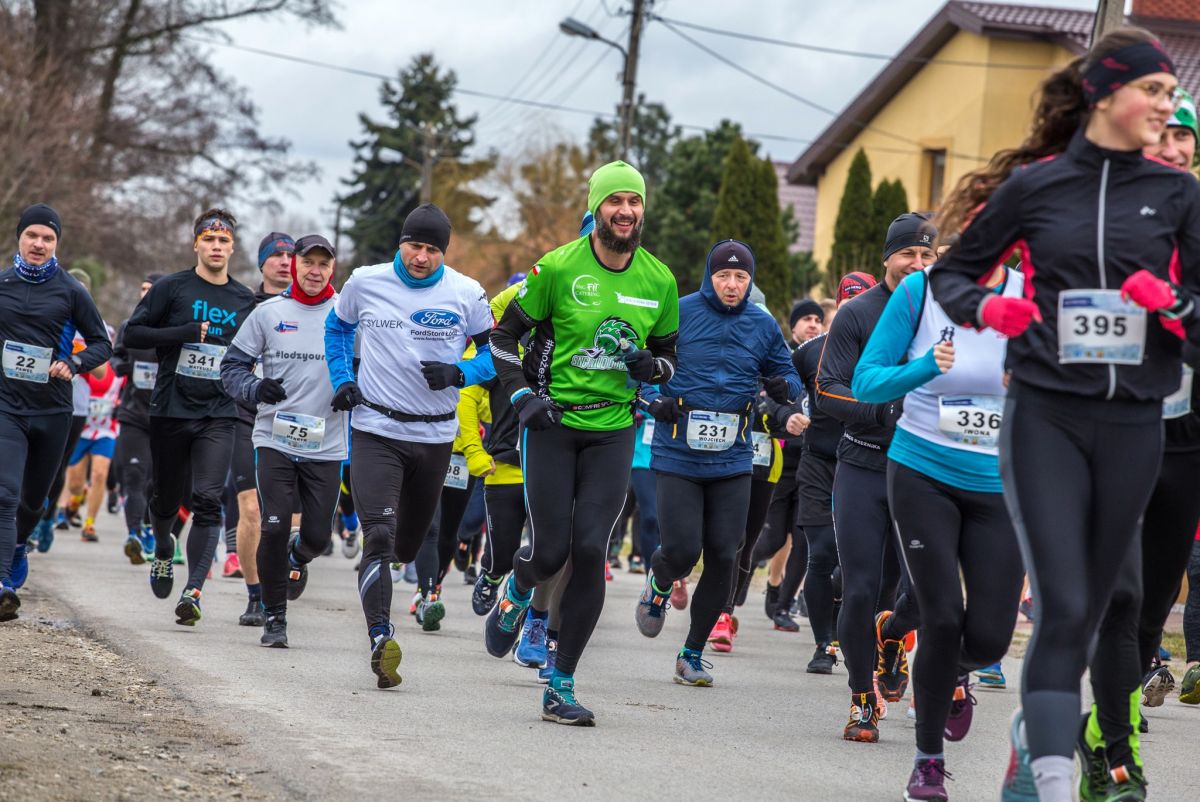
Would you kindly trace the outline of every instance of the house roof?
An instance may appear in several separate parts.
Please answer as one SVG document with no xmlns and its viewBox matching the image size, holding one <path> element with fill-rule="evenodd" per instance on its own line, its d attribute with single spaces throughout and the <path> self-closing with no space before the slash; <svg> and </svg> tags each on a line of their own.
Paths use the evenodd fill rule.
<svg viewBox="0 0 1200 802">
<path fill-rule="evenodd" d="M 1093 25 L 1094 13 L 1089 11 L 1025 5 L 950 0 L 905 46 L 826 128 L 789 168 L 786 179 L 793 184 L 814 184 L 825 169 L 895 95 L 958 31 L 963 30 L 983 36 L 1056 43 L 1078 54 L 1086 52 Z M 1193 22 L 1132 18 L 1130 22 L 1144 26 L 1158 35 L 1175 61 L 1181 84 L 1192 90 L 1200 90 L 1200 26 Z"/>
</svg>

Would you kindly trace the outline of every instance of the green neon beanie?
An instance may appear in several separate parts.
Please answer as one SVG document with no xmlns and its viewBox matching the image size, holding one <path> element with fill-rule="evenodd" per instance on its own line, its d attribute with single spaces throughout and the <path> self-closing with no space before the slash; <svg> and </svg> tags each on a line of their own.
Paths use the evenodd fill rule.
<svg viewBox="0 0 1200 802">
<path fill-rule="evenodd" d="M 635 192 L 640 196 L 644 207 L 646 203 L 645 180 L 637 169 L 622 161 L 614 161 L 596 169 L 589 178 L 588 209 L 594 216 L 602 202 L 611 195 L 618 192 Z"/>
<path fill-rule="evenodd" d="M 1198 125 L 1196 108 L 1192 96 L 1185 90 L 1181 89 L 1183 100 L 1167 123 L 1168 127 L 1183 127 L 1188 129 L 1192 132 L 1198 143 L 1200 143 L 1200 125 Z"/>
</svg>

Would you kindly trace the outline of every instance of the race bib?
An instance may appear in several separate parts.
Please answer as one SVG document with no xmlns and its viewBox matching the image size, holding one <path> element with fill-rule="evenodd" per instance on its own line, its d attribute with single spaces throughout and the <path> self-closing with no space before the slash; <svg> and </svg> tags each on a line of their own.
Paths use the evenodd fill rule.
<svg viewBox="0 0 1200 802">
<path fill-rule="evenodd" d="M 52 358 L 52 348 L 41 347 L 5 340 L 2 355 L 2 367 L 4 375 L 10 379 L 40 383 L 48 383 L 49 371 Z"/>
<path fill-rule="evenodd" d="M 645 445 L 650 445 L 652 444 L 656 421 L 652 419 L 646 419 L 642 437 L 642 443 Z"/>
<path fill-rule="evenodd" d="M 177 374 L 199 379 L 220 381 L 220 365 L 226 350 L 226 346 L 200 343 L 188 343 L 182 345 L 176 369 Z"/>
<path fill-rule="evenodd" d="M 112 415 L 115 408 L 113 401 L 107 398 L 99 398 L 95 397 L 89 399 L 89 403 L 88 416 L 98 421 L 103 421 L 109 419 Z"/>
<path fill-rule="evenodd" d="M 134 365 L 132 373 L 132 380 L 135 387 L 141 390 L 152 390 L 156 383 L 158 368 L 158 364 L 153 362 L 144 362 L 136 361 Z"/>
<path fill-rule="evenodd" d="M 724 451 L 732 446 L 737 436 L 741 417 L 736 414 L 694 410 L 689 412 L 686 433 L 687 444 L 693 449 L 705 451 Z"/>
<path fill-rule="evenodd" d="M 469 475 L 465 456 L 457 453 L 452 453 L 444 482 L 444 486 L 452 489 L 465 490 L 468 485 Z"/>
<path fill-rule="evenodd" d="M 1002 423 L 1004 400 L 1002 396 L 939 396 L 939 431 L 952 441 L 966 445 L 985 447 L 994 447 L 998 446 L 1000 428 Z"/>
<path fill-rule="evenodd" d="M 1178 390 L 1163 399 L 1163 419 L 1173 419 L 1185 416 L 1191 411 L 1191 402 L 1194 374 L 1194 370 L 1191 366 L 1183 365 L 1181 384 Z"/>
<path fill-rule="evenodd" d="M 321 448 L 325 431 L 325 418 L 282 412 L 276 412 L 272 424 L 272 440 L 278 443 L 300 451 L 315 451 Z"/>
<path fill-rule="evenodd" d="M 771 462 L 773 447 L 771 439 L 767 433 L 754 431 L 756 432 L 752 432 L 753 448 L 753 458 L 752 463 L 756 466 L 769 466 Z"/>
<path fill-rule="evenodd" d="M 1145 310 L 1133 303 L 1122 300 L 1118 290 L 1074 289 L 1060 291 L 1058 311 L 1059 360 L 1061 364 L 1082 363 L 1139 365 L 1143 362 L 1147 316 Z"/>
</svg>

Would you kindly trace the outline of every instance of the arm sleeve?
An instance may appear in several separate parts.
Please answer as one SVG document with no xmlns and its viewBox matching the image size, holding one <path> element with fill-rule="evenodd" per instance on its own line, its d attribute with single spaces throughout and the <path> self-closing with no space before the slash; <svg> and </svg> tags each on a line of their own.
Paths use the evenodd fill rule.
<svg viewBox="0 0 1200 802">
<path fill-rule="evenodd" d="M 126 326 L 125 340 L 127 347 L 142 349 L 174 346 L 189 342 L 199 342 L 202 323 L 193 321 L 176 326 L 162 327 L 161 325 L 169 313 L 171 302 L 172 282 L 161 281 L 151 287 L 147 294 L 137 305 Z"/>
<path fill-rule="evenodd" d="M 929 270 L 929 282 L 935 298 L 951 319 L 960 325 L 981 326 L 978 316 L 980 306 L 988 292 L 983 283 L 996 266 L 1007 259 L 1018 246 L 1021 235 L 1019 214 L 1023 171 L 1018 170 L 999 187 L 963 233 L 960 242 L 952 248 L 946 256 Z"/>
<path fill-rule="evenodd" d="M 830 330 L 826 337 L 816 376 L 817 397 L 814 401 L 820 409 L 844 424 L 879 422 L 880 406 L 863 403 L 854 397 L 850 387 L 854 369 L 861 354 L 859 342 L 859 323 L 851 301 L 835 317 Z"/>
<path fill-rule="evenodd" d="M 663 313 L 656 322 L 654 327 L 646 339 L 646 347 L 655 357 L 655 371 L 651 382 L 658 384 L 666 383 L 673 377 L 677 364 L 676 343 L 678 338 L 679 316 L 678 286 L 673 277 L 667 284 L 667 291 L 662 302 Z"/>
<path fill-rule="evenodd" d="M 230 396 L 238 400 L 253 403 L 256 399 L 257 388 L 261 381 L 253 373 L 255 357 L 240 348 L 236 338 L 234 342 L 227 350 L 220 366 L 221 380 Z"/>
<path fill-rule="evenodd" d="M 518 342 L 523 335 L 537 325 L 537 321 L 531 318 L 519 301 L 515 300 L 510 302 L 496 328 L 492 330 L 490 339 L 491 351 L 495 371 L 504 392 L 510 397 L 521 389 L 529 387 L 524 375 L 521 360 L 518 354 Z"/>
<path fill-rule="evenodd" d="M 466 388 L 461 392 L 457 409 L 459 428 L 459 438 L 463 454 L 467 461 L 469 473 L 478 476 L 491 467 L 491 458 L 484 448 L 480 432 L 480 406 L 487 403 L 487 393 L 478 384 Z"/>
<path fill-rule="evenodd" d="M 76 355 L 79 359 L 78 372 L 84 373 L 96 368 L 108 361 L 112 354 L 112 343 L 107 328 L 91 296 L 79 285 L 75 291 L 71 323 L 84 340 L 87 347 Z"/>
<path fill-rule="evenodd" d="M 866 346 L 854 372 L 851 389 L 855 398 L 868 403 L 884 403 L 900 397 L 939 375 L 932 348 L 920 358 L 901 364 L 912 341 L 924 300 L 925 278 L 924 273 L 916 273 L 904 280 L 890 299 Z"/>
<path fill-rule="evenodd" d="M 357 323 L 349 323 L 342 319 L 335 308 L 331 310 L 325 321 L 325 332 L 324 341 L 327 367 L 332 385 L 335 390 L 346 383 L 355 381 L 353 370 L 354 350 L 354 339 Z"/>
<path fill-rule="evenodd" d="M 476 349 L 475 355 L 469 359 L 460 360 L 456 365 L 462 373 L 464 378 L 464 388 L 486 382 L 495 377 L 496 373 L 489 344 L 491 328 L 471 337 Z"/>
<path fill-rule="evenodd" d="M 133 364 L 129 357 L 128 350 L 124 344 L 124 337 L 126 324 L 122 324 L 119 329 L 113 345 L 113 354 L 110 364 L 117 376 L 126 377 L 132 374 Z"/>
</svg>

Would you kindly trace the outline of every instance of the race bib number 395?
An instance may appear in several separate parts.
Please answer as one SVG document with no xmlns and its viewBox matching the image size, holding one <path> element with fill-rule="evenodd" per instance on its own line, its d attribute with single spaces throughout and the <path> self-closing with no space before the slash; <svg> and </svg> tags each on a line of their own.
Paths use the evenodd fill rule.
<svg viewBox="0 0 1200 802">
<path fill-rule="evenodd" d="M 177 374 L 200 379 L 220 381 L 220 365 L 226 351 L 226 346 L 202 343 L 186 343 L 181 346 L 179 357 L 176 369 Z"/>
<path fill-rule="evenodd" d="M 1059 360 L 1062 364 L 1080 363 L 1140 365 L 1143 361 L 1146 329 L 1146 313 L 1144 309 L 1122 299 L 1118 290 L 1074 289 L 1060 291 L 1058 309 Z"/>
<path fill-rule="evenodd" d="M 5 341 L 3 345 L 2 360 L 3 374 L 10 379 L 47 384 L 53 349 L 9 341 Z"/>
</svg>

